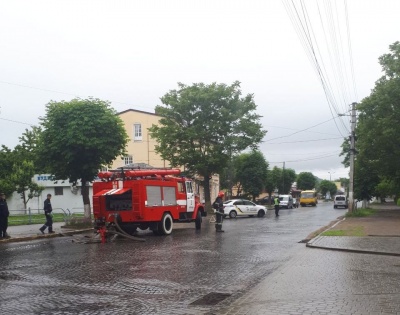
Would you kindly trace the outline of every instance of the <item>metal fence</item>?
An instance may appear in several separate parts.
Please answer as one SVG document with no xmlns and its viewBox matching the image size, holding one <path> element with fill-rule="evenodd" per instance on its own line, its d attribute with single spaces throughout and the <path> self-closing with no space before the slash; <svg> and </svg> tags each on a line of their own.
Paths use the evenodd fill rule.
<svg viewBox="0 0 400 315">
<path fill-rule="evenodd" d="M 44 216 L 44 210 L 40 209 L 30 208 L 26 209 L 9 209 L 10 215 L 9 219 L 9 223 L 18 225 L 29 224 L 36 224 L 44 222 L 45 217 Z M 55 220 L 53 221 L 63 221 L 67 223 L 75 216 L 84 215 L 84 208 L 74 208 L 68 209 L 58 208 L 54 208 L 52 212 Z"/>
</svg>

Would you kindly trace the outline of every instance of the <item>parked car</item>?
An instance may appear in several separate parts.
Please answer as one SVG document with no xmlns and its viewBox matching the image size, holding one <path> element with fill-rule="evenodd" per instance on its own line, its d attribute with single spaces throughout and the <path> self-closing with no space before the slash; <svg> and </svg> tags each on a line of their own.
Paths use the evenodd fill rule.
<svg viewBox="0 0 400 315">
<path fill-rule="evenodd" d="M 251 201 L 243 199 L 233 199 L 224 202 L 224 215 L 229 217 L 234 218 L 238 216 L 250 216 L 250 217 L 254 216 L 263 217 L 267 212 L 267 207 L 260 205 L 258 205 Z"/>
<path fill-rule="evenodd" d="M 348 201 L 346 196 L 344 195 L 336 195 L 334 198 L 334 208 L 336 209 L 340 207 L 342 207 L 346 209 L 348 208 Z"/>
<path fill-rule="evenodd" d="M 280 195 L 279 197 L 280 205 L 279 203 L 280 208 L 292 209 L 293 207 L 293 197 L 290 195 Z"/>
</svg>

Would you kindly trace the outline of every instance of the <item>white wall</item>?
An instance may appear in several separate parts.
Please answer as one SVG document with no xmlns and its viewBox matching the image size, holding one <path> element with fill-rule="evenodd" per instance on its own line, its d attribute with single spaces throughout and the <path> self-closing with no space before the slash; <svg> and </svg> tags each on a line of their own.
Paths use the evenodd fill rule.
<svg viewBox="0 0 400 315">
<path fill-rule="evenodd" d="M 38 175 L 35 175 L 32 180 L 45 188 L 39 197 L 35 197 L 28 201 L 25 212 L 23 201 L 20 195 L 15 192 L 7 198 L 8 207 L 12 215 L 23 214 L 27 214 L 30 207 L 32 214 L 41 213 L 43 214 L 43 204 L 49 192 L 52 196 L 51 203 L 52 203 L 53 211 L 57 213 L 65 211 L 68 213 L 68 211 L 76 213 L 83 213 L 83 201 L 81 193 L 81 184 L 79 181 L 75 189 L 72 187 L 68 180 L 53 180 L 50 174 L 42 174 Z M 89 196 L 92 204 L 92 185 L 90 182 L 89 187 Z M 62 195 L 56 195 L 56 190 L 62 190 Z"/>
</svg>

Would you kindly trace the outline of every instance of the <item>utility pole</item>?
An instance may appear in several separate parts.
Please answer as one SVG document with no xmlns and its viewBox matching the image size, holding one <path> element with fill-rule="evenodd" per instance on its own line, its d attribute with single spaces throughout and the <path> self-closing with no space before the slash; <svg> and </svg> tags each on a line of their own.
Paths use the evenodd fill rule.
<svg viewBox="0 0 400 315">
<path fill-rule="evenodd" d="M 354 209 L 354 172 L 355 150 L 355 138 L 356 116 L 356 109 L 355 107 L 357 103 L 353 102 L 352 104 L 351 117 L 351 125 L 350 146 L 350 170 L 349 191 L 349 200 L 348 204 L 349 208 L 348 211 L 353 213 Z"/>
</svg>

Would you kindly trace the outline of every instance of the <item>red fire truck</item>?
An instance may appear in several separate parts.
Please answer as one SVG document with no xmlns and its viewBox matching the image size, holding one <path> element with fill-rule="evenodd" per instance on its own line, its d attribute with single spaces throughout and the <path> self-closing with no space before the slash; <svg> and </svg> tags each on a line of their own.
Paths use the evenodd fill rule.
<svg viewBox="0 0 400 315">
<path fill-rule="evenodd" d="M 150 228 L 155 234 L 166 235 L 171 234 L 174 222 L 195 222 L 196 229 L 201 229 L 202 217 L 207 215 L 204 206 L 200 203 L 199 197 L 194 193 L 191 180 L 184 177 L 179 177 L 180 169 L 123 169 L 98 173 L 98 179 L 93 184 L 93 212 L 97 229 L 104 231 L 116 226 L 132 236 L 137 228 L 144 230 Z"/>
</svg>

